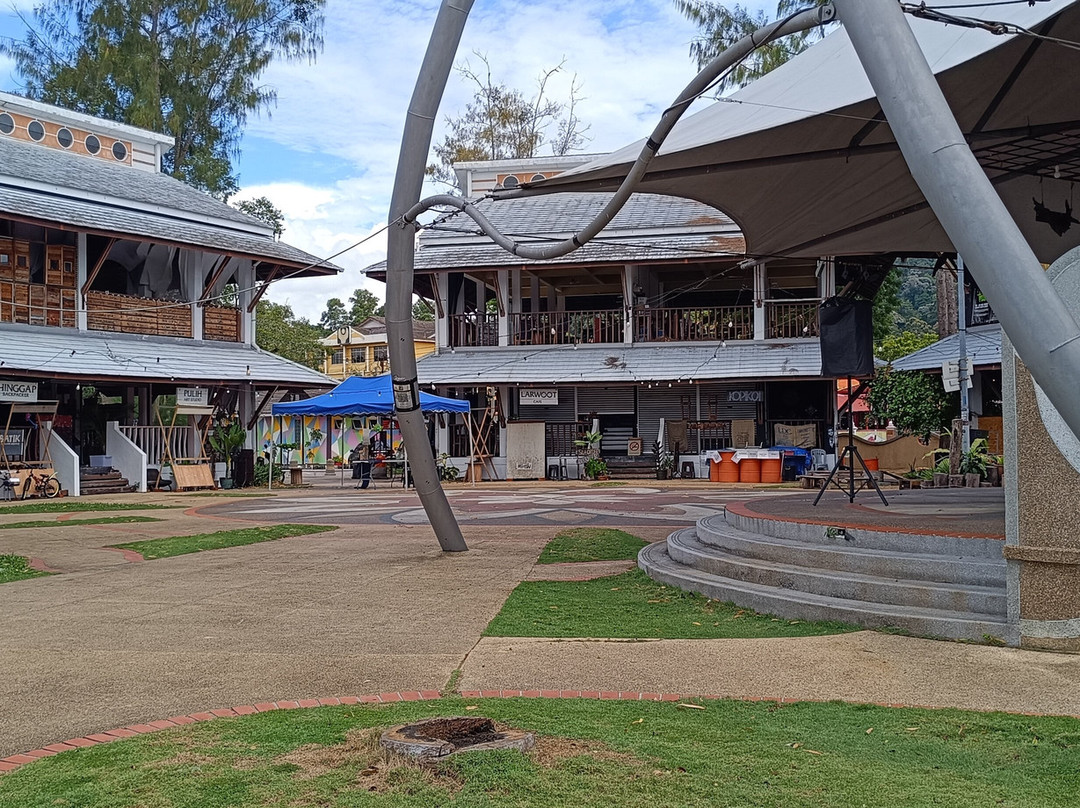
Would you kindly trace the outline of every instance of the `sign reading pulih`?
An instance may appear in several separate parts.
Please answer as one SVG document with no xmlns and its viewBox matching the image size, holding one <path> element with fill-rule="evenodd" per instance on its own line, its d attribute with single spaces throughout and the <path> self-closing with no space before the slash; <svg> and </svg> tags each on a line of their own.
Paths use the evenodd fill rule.
<svg viewBox="0 0 1080 808">
<path fill-rule="evenodd" d="M 204 406 L 208 405 L 209 388 L 204 388 L 178 387 L 176 389 L 177 405 L 193 405 Z"/>
<path fill-rule="evenodd" d="M 556 406 L 560 402 L 557 388 L 519 388 L 519 405 L 526 406 Z"/>
<path fill-rule="evenodd" d="M 32 382 L 9 380 L 0 380 L 0 401 L 6 401 L 35 402 L 38 400 L 38 383 Z"/>
</svg>

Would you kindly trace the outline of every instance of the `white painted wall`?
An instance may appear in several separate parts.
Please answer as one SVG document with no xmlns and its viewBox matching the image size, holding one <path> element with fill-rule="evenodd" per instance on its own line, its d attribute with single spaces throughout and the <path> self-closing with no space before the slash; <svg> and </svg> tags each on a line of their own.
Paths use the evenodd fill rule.
<svg viewBox="0 0 1080 808">
<path fill-rule="evenodd" d="M 112 464 L 129 482 L 137 487 L 138 492 L 147 492 L 147 455 L 121 431 L 117 421 L 109 421 L 106 425 L 106 453 L 112 457 Z"/>
</svg>

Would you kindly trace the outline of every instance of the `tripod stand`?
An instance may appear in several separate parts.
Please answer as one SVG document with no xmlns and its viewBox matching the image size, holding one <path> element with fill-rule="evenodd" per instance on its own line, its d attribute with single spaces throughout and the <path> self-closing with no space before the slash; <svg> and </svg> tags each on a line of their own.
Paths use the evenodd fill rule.
<svg viewBox="0 0 1080 808">
<path fill-rule="evenodd" d="M 823 495 L 842 469 L 845 457 L 848 459 L 848 474 L 847 487 L 837 478 L 836 483 L 837 487 L 847 495 L 850 503 L 854 503 L 856 493 L 868 484 L 875 490 L 884 505 L 889 505 L 877 481 L 871 473 L 865 463 L 854 440 L 854 430 L 853 413 L 849 410 L 848 417 L 848 442 L 839 455 L 835 464 L 814 500 L 812 504 L 816 506 Z M 857 489 L 855 485 L 855 463 L 856 459 L 861 467 L 865 476 Z M 848 376 L 848 404 L 851 405 L 852 393 L 852 378 Z"/>
</svg>

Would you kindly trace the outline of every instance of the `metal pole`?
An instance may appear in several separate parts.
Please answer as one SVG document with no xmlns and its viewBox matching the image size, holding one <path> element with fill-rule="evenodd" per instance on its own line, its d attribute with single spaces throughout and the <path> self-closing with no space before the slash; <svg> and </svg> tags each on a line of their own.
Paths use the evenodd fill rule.
<svg viewBox="0 0 1080 808">
<path fill-rule="evenodd" d="M 960 389 L 961 435 L 961 449 L 965 454 L 970 448 L 970 412 L 968 387 L 969 369 L 967 365 L 965 277 L 965 269 L 962 257 L 958 255 L 957 260 L 958 318 L 958 336 L 959 346 L 958 377 Z"/>
<path fill-rule="evenodd" d="M 896 0 L 834 0 L 839 16 L 862 63 L 911 172 L 957 252 L 972 261 L 978 283 L 1024 363 L 1074 433 L 1080 435 L 1080 396 L 1075 395 L 1076 378 L 1080 375 L 1080 328 L 1046 277 L 1045 272 L 970 149 Z"/>
<path fill-rule="evenodd" d="M 414 227 L 399 220 L 420 198 L 435 118 L 473 0 L 443 0 L 410 103 L 404 129 L 389 217 L 390 227 L 388 231 L 386 323 L 395 403 L 401 434 L 407 446 L 423 447 L 428 439 L 420 406 L 411 312 L 414 269 Z M 464 551 L 468 548 L 440 483 L 435 460 L 431 452 L 414 451 L 413 477 L 418 495 L 442 549 L 448 552 Z"/>
</svg>

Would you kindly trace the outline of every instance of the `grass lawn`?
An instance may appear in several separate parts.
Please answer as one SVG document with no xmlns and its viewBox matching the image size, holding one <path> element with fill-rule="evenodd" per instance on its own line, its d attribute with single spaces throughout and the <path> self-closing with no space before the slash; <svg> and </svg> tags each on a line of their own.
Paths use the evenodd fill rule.
<svg viewBox="0 0 1080 808">
<path fill-rule="evenodd" d="M 812 622 L 774 618 L 655 582 L 637 568 L 619 575 L 574 582 L 529 581 L 518 584 L 485 631 L 486 636 L 567 638 L 571 637 L 696 639 L 816 636 L 861 630 L 855 626 L 837 622 Z"/>
<path fill-rule="evenodd" d="M 621 530 L 593 528 L 578 528 L 562 532 L 546 545 L 538 560 L 540 564 L 610 560 L 631 560 L 636 559 L 638 551 L 648 543 L 643 540 Z"/>
<path fill-rule="evenodd" d="M 281 525 L 260 526 L 185 536 L 168 537 L 114 545 L 113 547 L 130 550 L 140 553 L 147 560 L 151 560 L 204 551 L 245 545 L 284 538 L 325 532 L 337 529 L 336 526 L 301 524 L 279 524 Z"/>
<path fill-rule="evenodd" d="M 87 519 L 58 521 L 54 520 L 40 520 L 0 524 L 0 529 L 41 528 L 58 528 L 85 525 L 120 524 L 159 522 L 163 519 L 141 516 L 119 516 L 117 517 L 103 517 Z"/>
<path fill-rule="evenodd" d="M 29 559 L 23 556 L 8 554 L 0 554 L 0 584 L 26 579 L 38 577 L 50 574 L 46 572 L 30 569 L 28 565 Z"/>
<path fill-rule="evenodd" d="M 66 498 L 59 501 L 36 502 L 30 501 L 25 504 L 0 506 L 0 514 L 44 513 L 93 512 L 162 509 L 170 509 L 186 506 L 178 506 L 155 504 L 125 503 L 118 503 L 87 501 L 76 501 Z"/>
<path fill-rule="evenodd" d="M 0 806 L 15 808 L 117 808 L 131 806 L 182 808 L 322 808 L 454 806 L 544 808 L 595 806 L 625 808 L 748 806 L 854 808 L 858 806 L 981 808 L 988 806 L 1074 807 L 1079 780 L 1080 720 L 855 706 L 836 703 L 782 705 L 701 700 L 702 709 L 682 709 L 671 703 L 528 699 L 478 700 L 445 699 L 436 702 L 281 711 L 191 725 L 46 758 L 0 778 Z M 375 741 L 380 730 L 424 716 L 485 715 L 504 725 L 538 732 L 538 745 L 530 752 L 478 752 L 422 767 L 382 752 Z"/>
</svg>

